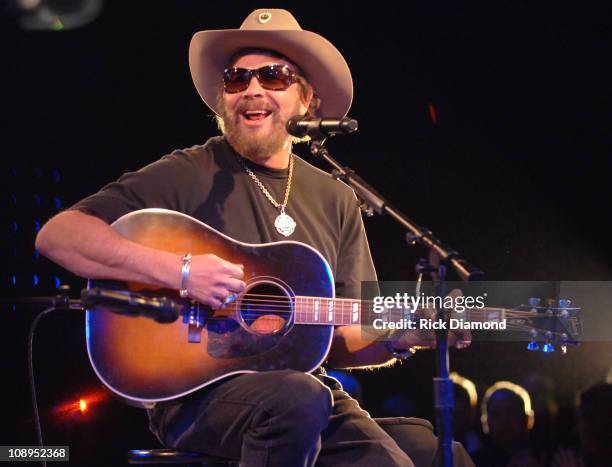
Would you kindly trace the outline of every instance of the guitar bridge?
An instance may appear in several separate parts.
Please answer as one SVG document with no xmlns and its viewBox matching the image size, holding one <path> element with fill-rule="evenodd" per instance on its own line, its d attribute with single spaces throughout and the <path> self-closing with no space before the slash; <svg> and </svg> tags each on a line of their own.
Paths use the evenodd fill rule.
<svg viewBox="0 0 612 467">
<path fill-rule="evenodd" d="M 201 343 L 201 336 L 202 328 L 204 327 L 205 321 L 203 314 L 200 309 L 200 305 L 192 301 L 187 312 L 183 315 L 183 322 L 188 325 L 188 333 L 187 338 L 189 343 Z"/>
</svg>

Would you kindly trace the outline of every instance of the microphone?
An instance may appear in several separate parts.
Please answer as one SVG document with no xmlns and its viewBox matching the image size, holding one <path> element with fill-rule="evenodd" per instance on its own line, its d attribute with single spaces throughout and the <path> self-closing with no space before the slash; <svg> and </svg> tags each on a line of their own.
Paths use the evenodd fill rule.
<svg viewBox="0 0 612 467">
<path fill-rule="evenodd" d="M 129 316 L 141 316 L 149 318 L 161 323 L 170 323 L 176 321 L 184 305 L 181 303 L 166 297 L 149 297 L 141 294 L 125 291 L 118 291 L 100 288 L 92 288 L 88 289 L 83 289 L 81 293 L 81 299 L 84 306 L 94 308 L 100 306 L 116 313 Z"/>
<path fill-rule="evenodd" d="M 311 119 L 304 116 L 295 116 L 288 120 L 286 127 L 288 133 L 293 136 L 300 137 L 309 136 L 315 139 L 320 139 L 328 136 L 332 136 L 338 134 L 349 134 L 355 132 L 358 128 L 358 124 L 357 120 L 346 117 L 340 119 L 324 118 Z"/>
</svg>

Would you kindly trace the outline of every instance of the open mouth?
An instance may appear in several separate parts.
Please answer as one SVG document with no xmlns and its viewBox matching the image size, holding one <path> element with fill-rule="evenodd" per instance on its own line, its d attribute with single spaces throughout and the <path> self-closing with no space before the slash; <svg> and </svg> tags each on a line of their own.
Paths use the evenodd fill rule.
<svg viewBox="0 0 612 467">
<path fill-rule="evenodd" d="M 242 114 L 245 119 L 249 121 L 261 121 L 263 120 L 271 114 L 271 111 L 263 110 L 248 110 L 242 113 Z"/>
</svg>

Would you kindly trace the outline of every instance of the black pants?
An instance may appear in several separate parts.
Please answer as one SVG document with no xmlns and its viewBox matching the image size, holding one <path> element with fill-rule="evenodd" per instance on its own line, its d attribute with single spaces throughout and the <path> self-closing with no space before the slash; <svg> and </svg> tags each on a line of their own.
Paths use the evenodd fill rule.
<svg viewBox="0 0 612 467">
<path fill-rule="evenodd" d="M 231 459 L 239 459 L 245 467 L 265 466 L 310 467 L 340 466 L 417 467 L 433 465 L 436 451 L 436 439 L 428 421 L 404 418 L 374 420 L 346 393 L 335 379 L 322 375 L 316 376 L 288 370 L 239 375 L 215 384 L 179 403 L 153 409 L 149 413 L 152 430 L 164 445 L 182 450 L 199 452 Z M 473 466 L 460 444 L 455 445 L 455 466 Z"/>
</svg>

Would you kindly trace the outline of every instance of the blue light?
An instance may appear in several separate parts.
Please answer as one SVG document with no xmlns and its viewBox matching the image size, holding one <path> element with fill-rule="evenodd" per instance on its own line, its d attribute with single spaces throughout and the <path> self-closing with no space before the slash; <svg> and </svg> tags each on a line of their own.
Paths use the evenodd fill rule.
<svg viewBox="0 0 612 467">
<path fill-rule="evenodd" d="M 12 275 L 11 278 L 11 283 L 14 287 L 16 285 L 17 279 L 15 275 Z"/>
<path fill-rule="evenodd" d="M 58 289 L 59 289 L 61 285 L 61 282 L 59 278 L 60 277 L 54 276 L 55 288 Z"/>
<path fill-rule="evenodd" d="M 33 275 L 33 285 L 36 286 L 38 285 L 39 281 L 39 279 L 37 275 L 35 275 L 37 274 Z"/>
<path fill-rule="evenodd" d="M 53 169 L 51 173 L 54 183 L 59 183 L 61 179 L 61 175 L 59 171 L 57 169 Z"/>
<path fill-rule="evenodd" d="M 56 210 L 60 210 L 62 205 L 61 199 L 58 197 L 53 197 L 53 202 Z"/>
<path fill-rule="evenodd" d="M 38 250 L 35 249 L 34 252 L 34 259 L 38 259 L 40 258 L 40 254 Z"/>
<path fill-rule="evenodd" d="M 342 385 L 344 390 L 352 396 L 357 397 L 360 390 L 360 384 L 358 380 L 353 376 L 344 372 L 329 370 L 327 370 L 328 375 L 338 380 Z"/>
<path fill-rule="evenodd" d="M 551 353 L 555 351 L 554 346 L 550 343 L 545 343 L 542 349 L 543 352 L 546 353 Z"/>
<path fill-rule="evenodd" d="M 527 346 L 527 350 L 533 351 L 538 350 L 539 350 L 540 347 L 538 343 L 536 342 L 530 342 Z"/>
<path fill-rule="evenodd" d="M 41 226 L 39 221 L 35 221 L 34 223 L 35 225 L 35 229 L 38 234 L 39 230 L 40 232 Z"/>
<path fill-rule="evenodd" d="M 13 220 L 12 223 L 13 232 L 16 233 L 18 232 L 19 228 L 18 224 L 16 220 Z"/>
<path fill-rule="evenodd" d="M 407 396 L 400 394 L 394 394 L 396 395 L 391 395 L 385 398 L 383 402 L 383 411 L 386 416 L 405 416 L 411 413 L 414 413 L 417 409 L 414 404 Z"/>
</svg>

